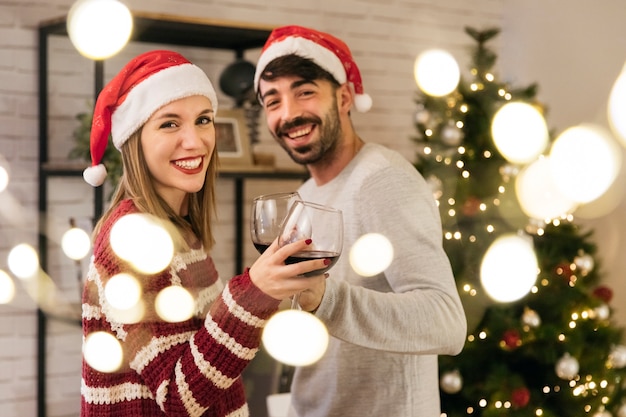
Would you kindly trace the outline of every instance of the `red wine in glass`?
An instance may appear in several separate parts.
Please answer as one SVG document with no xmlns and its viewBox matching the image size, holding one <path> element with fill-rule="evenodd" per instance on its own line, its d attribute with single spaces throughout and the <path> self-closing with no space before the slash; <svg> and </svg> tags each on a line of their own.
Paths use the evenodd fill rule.
<svg viewBox="0 0 626 417">
<path fill-rule="evenodd" d="M 323 268 L 319 269 L 303 274 L 302 275 L 303 277 L 307 277 L 319 275 L 323 274 L 333 267 L 335 265 L 339 258 L 340 253 L 336 252 L 328 251 L 320 251 L 312 250 L 314 251 L 298 252 L 287 258 L 285 261 L 286 264 L 292 264 L 305 261 L 317 259 L 326 259 L 331 260 L 329 264 Z"/>
</svg>

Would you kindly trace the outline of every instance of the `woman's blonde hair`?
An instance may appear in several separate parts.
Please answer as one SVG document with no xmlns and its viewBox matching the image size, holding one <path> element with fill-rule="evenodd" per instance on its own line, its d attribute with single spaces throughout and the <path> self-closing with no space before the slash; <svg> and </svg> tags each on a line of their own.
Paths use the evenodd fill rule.
<svg viewBox="0 0 626 417">
<path fill-rule="evenodd" d="M 140 212 L 152 215 L 167 222 L 168 221 L 179 230 L 189 230 L 196 234 L 208 252 L 213 246 L 214 242 L 212 223 L 215 214 L 215 183 L 217 174 L 218 158 L 216 149 L 212 154 L 209 163 L 204 185 L 198 192 L 189 194 L 188 211 L 188 216 L 184 218 L 175 212 L 171 208 L 159 195 L 156 191 L 153 178 L 146 162 L 140 138 L 142 129 L 140 128 L 123 144 L 121 149 L 123 172 L 109 206 L 97 223 L 93 232 L 94 237 L 98 235 L 102 225 L 107 219 L 120 201 L 127 199 L 131 199 Z M 186 246 L 184 242 L 174 237 L 176 242 Z"/>
</svg>

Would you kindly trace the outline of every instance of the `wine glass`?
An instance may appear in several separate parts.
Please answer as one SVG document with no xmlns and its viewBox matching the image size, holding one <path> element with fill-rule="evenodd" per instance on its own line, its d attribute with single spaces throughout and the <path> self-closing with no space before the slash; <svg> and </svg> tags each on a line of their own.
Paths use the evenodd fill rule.
<svg viewBox="0 0 626 417">
<path fill-rule="evenodd" d="M 308 249 L 296 253 L 287 258 L 285 263 L 291 264 L 308 260 L 325 258 L 330 260 L 329 264 L 320 269 L 303 274 L 303 276 L 313 276 L 323 274 L 335 265 L 342 251 L 343 241 L 343 216 L 340 210 L 330 207 L 306 201 L 299 200 L 294 202 L 282 225 L 278 239 L 279 246 L 305 239 L 311 239 L 312 243 Z M 297 293 L 292 300 L 292 308 L 299 309 Z"/>
<path fill-rule="evenodd" d="M 301 200 L 300 195 L 295 192 L 283 192 L 258 196 L 253 199 L 250 223 L 251 240 L 259 253 L 263 253 L 279 235 L 281 225 L 294 202 Z"/>
</svg>

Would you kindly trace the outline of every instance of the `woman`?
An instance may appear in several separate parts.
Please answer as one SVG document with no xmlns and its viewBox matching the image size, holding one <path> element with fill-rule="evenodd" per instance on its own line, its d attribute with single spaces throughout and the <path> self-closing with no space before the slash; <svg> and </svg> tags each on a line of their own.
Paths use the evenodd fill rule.
<svg viewBox="0 0 626 417">
<path fill-rule="evenodd" d="M 113 372 L 100 372 L 84 359 L 81 388 L 81 416 L 249 416 L 240 374 L 257 351 L 264 322 L 276 311 L 281 300 L 302 291 L 310 297 L 301 299 L 305 309 L 313 310 L 320 304 L 325 276 L 304 279 L 296 276 L 322 267 L 328 260 L 314 260 L 286 266 L 283 260 L 312 242 L 300 241 L 278 249 L 276 241 L 247 271 L 223 284 L 208 253 L 214 242 L 211 226 L 214 211 L 216 166 L 214 118 L 217 110 L 216 93 L 204 72 L 175 52 L 159 50 L 145 53 L 131 60 L 103 90 L 96 103 L 91 134 L 92 166 L 84 172 L 85 180 L 95 186 L 102 184 L 107 173 L 101 163 L 110 133 L 114 144 L 122 153 L 123 174 L 110 206 L 94 228 L 94 248 L 83 296 L 83 335 L 85 341 L 93 332 L 104 331 L 115 336 L 122 346 L 123 358 L 121 367 Z M 165 226 L 172 236 L 175 250 L 172 262 L 159 273 L 143 273 L 115 253 L 110 242 L 111 231 L 118 220 L 129 214 L 143 214 Z M 121 273 L 131 274 L 141 285 L 143 314 L 140 320 L 124 318 L 110 303 L 105 290 L 110 279 Z M 195 298 L 193 317 L 174 322 L 161 318 L 154 302 L 162 290 L 173 286 L 183 287 Z"/>
</svg>

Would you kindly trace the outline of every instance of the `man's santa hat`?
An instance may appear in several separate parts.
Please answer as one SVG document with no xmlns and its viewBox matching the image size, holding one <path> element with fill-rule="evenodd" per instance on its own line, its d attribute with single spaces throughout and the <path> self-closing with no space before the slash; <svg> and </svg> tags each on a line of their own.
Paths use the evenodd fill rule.
<svg viewBox="0 0 626 417">
<path fill-rule="evenodd" d="M 176 100 L 195 95 L 203 95 L 211 101 L 215 114 L 218 106 L 216 93 L 205 72 L 178 53 L 165 50 L 155 50 L 136 56 L 103 88 L 97 99 L 94 111 L 90 136 L 90 146 L 92 165 L 84 171 L 83 176 L 86 182 L 95 187 L 103 184 L 107 173 L 102 161 L 110 133 L 115 147 L 119 150 L 132 134 L 145 124 L 155 111 Z"/>
<path fill-rule="evenodd" d="M 269 36 L 263 48 L 257 64 L 254 79 L 255 92 L 258 91 L 260 77 L 266 66 L 273 60 L 280 57 L 292 54 L 309 59 L 331 74 L 341 85 L 349 81 L 354 88 L 355 96 L 355 108 L 360 112 L 366 112 L 371 108 L 372 100 L 370 96 L 364 93 L 363 85 L 360 72 L 347 45 L 342 41 L 332 35 L 300 26 L 291 25 L 274 29 Z"/>
</svg>

